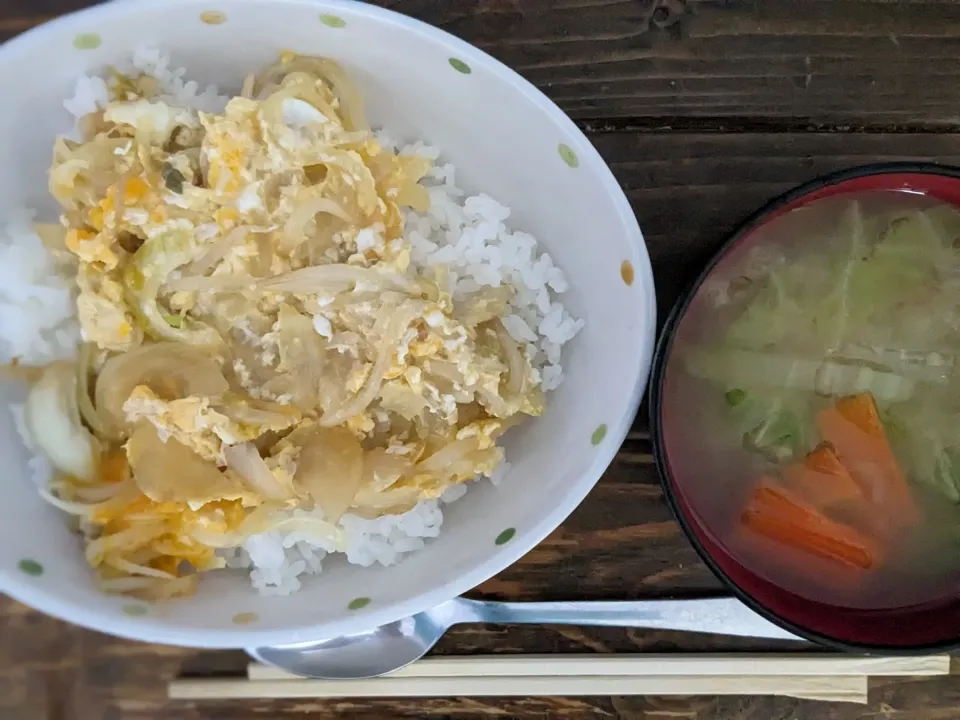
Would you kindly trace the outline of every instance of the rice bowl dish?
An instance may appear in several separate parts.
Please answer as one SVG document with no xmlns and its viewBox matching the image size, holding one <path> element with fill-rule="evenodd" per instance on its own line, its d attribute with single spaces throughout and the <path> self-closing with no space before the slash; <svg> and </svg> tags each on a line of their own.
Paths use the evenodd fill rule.
<svg viewBox="0 0 960 720">
<path fill-rule="evenodd" d="M 605 472 L 630 427 L 648 376 L 656 324 L 654 286 L 644 240 L 626 197 L 590 140 L 540 91 L 495 59 L 440 30 L 374 5 L 336 0 L 234 0 L 219 9 L 193 0 L 140 0 L 136 3 L 107 3 L 45 23 L 0 46 L 0 75 L 12 92 L 0 111 L 0 131 L 17 141 L 0 145 L 0 233 L 5 238 L 0 329 L 8 362 L 0 390 L 0 451 L 8 463 L 0 516 L 9 540 L 0 547 L 0 591 L 37 610 L 95 630 L 149 642 L 211 648 L 279 645 L 362 631 L 418 613 L 468 591 L 511 565 L 559 526 Z M 105 406 L 105 428 L 127 438 L 96 440 L 121 455 L 135 428 L 126 426 L 125 400 L 96 401 L 105 367 L 98 343 L 122 324 L 107 324 L 92 342 L 81 342 L 77 275 L 97 268 L 66 246 L 66 232 L 95 231 L 89 212 L 111 197 L 132 222 L 164 207 L 169 217 L 208 226 L 218 218 L 168 202 L 182 175 L 187 200 L 211 191 L 202 165 L 159 162 L 130 196 L 103 191 L 123 181 L 113 171 L 101 174 L 107 183 L 62 225 L 63 204 L 50 193 L 51 156 L 57 137 L 67 137 L 66 156 L 102 153 L 77 146 L 99 120 L 77 121 L 109 100 L 116 73 L 129 77 L 147 73 L 148 94 L 165 82 L 166 105 L 221 117 L 230 98 L 243 97 L 246 78 L 276 64 L 285 50 L 299 57 L 333 59 L 355 87 L 385 165 L 428 166 L 418 182 L 430 204 L 409 205 L 360 243 L 377 254 L 330 281 L 332 295 L 354 296 L 359 274 L 376 272 L 371 317 L 339 318 L 340 305 L 306 309 L 297 290 L 270 293 L 304 316 L 284 314 L 326 345 L 356 322 L 351 343 L 365 363 L 386 342 L 368 323 L 389 303 L 438 301 L 437 265 L 488 290 L 498 322 L 441 313 L 461 326 L 492 325 L 496 339 L 467 341 L 463 352 L 492 351 L 479 365 L 484 374 L 506 365 L 505 336 L 519 352 L 509 354 L 523 390 L 511 389 L 509 369 L 499 371 L 498 398 L 525 396 L 541 414 L 505 413 L 494 444 L 467 455 L 459 467 L 430 481 L 408 474 L 383 513 L 348 507 L 330 531 L 327 518 L 293 517 L 286 526 L 228 527 L 240 514 L 200 535 L 222 568 L 196 573 L 189 593 L 162 594 L 180 581 L 151 573 L 151 588 L 103 588 L 106 580 L 143 585 L 142 578 L 114 575 L 124 561 L 173 575 L 170 567 L 106 547 L 82 515 L 117 489 L 102 481 L 50 486 L 51 452 L 76 448 L 72 422 L 49 425 L 65 442 L 27 450 L 9 406 L 24 406 L 22 432 L 46 413 L 76 419 L 71 404 L 29 402 L 51 358 L 76 372 L 52 373 L 49 387 L 85 379 L 98 417 Z M 127 379 L 154 392 L 156 402 L 139 390 L 139 422 L 169 424 L 171 440 L 191 442 L 171 412 L 177 399 L 210 399 L 204 415 L 222 431 L 232 397 L 169 391 L 210 364 L 202 345 L 148 339 L 135 349 L 107 351 L 111 357 L 134 357 L 147 346 L 170 344 L 194 358 L 192 363 L 155 359 L 170 383 L 140 382 L 136 362 Z M 225 323 L 238 312 L 172 311 L 170 282 L 211 282 L 226 271 L 183 266 L 168 274 L 156 295 L 159 319 L 188 333 Z M 143 334 L 152 290 L 131 274 L 130 289 L 115 304 Z M 376 225 L 319 213 L 303 227 L 312 238 Z M 253 398 L 258 421 L 277 421 L 292 410 L 317 420 L 294 402 Z M 265 247 L 262 230 L 226 240 L 217 223 L 216 236 L 250 261 Z M 207 390 L 243 381 L 233 358 L 216 358 L 218 373 L 204 372 Z M 401 237 L 411 257 L 404 272 L 377 240 Z M 459 403 L 457 424 L 436 423 L 447 445 L 470 419 L 471 403 Z M 276 490 L 247 449 L 238 461 L 266 493 Z M 120 284 L 139 242 L 126 236 L 116 255 Z M 213 431 L 192 435 L 202 453 L 221 451 L 225 442 Z M 346 254 L 273 274 L 358 263 Z M 256 218 L 256 228 L 286 225 L 290 217 Z M 250 330 L 261 338 L 274 332 L 252 314 Z M 283 513 L 314 516 L 307 498 Z M 251 530 L 266 541 L 249 547 L 235 536 Z M 436 445 L 405 457 L 416 465 L 435 453 Z M 162 153 L 198 152 L 186 138 Z M 245 516 L 259 511 L 241 498 L 214 501 L 239 504 Z M 43 83 L 22 83 L 22 68 L 30 66 Z M 351 215 L 359 192 L 336 200 Z M 265 294 L 245 278 L 241 296 Z M 229 292 L 189 291 L 221 302 Z M 356 386 L 342 382 L 342 398 L 357 398 Z M 164 519 L 202 514 L 187 506 Z M 448 302 L 465 309 L 455 285 Z M 102 215 L 113 220 L 118 206 L 107 203 Z M 79 392 L 76 413 L 91 414 Z M 247 274 L 262 282 L 262 269 L 251 266 Z M 110 381 L 122 398 L 129 384 Z M 335 123 L 353 133 L 334 107 Z M 499 268 L 500 288 L 486 284 Z M 113 466 L 124 481 L 128 462 Z M 270 446 L 258 458 L 272 465 Z M 401 467 L 392 459 L 377 468 Z"/>
<path fill-rule="evenodd" d="M 33 384 L 25 405 L 11 404 L 17 427 L 31 452 L 31 476 L 43 496 L 74 519 L 102 589 L 155 601 L 192 593 L 202 572 L 224 568 L 248 571 L 253 586 L 264 595 L 286 595 L 301 588 L 301 576 L 320 573 L 326 555 L 341 554 L 350 564 L 390 566 L 440 533 L 444 506 L 462 497 L 475 477 L 497 482 L 509 466 L 497 441 L 521 417 L 541 414 L 547 394 L 562 383 L 561 348 L 584 326 L 559 301 L 569 282 L 534 237 L 507 224 L 512 211 L 488 195 L 464 193 L 442 151 L 418 141 L 404 144 L 366 125 L 361 98 L 335 61 L 287 53 L 260 74 L 250 74 L 239 96 L 230 99 L 211 86 L 202 89 L 160 49 L 147 47 L 103 76 L 83 76 L 64 106 L 78 121 L 71 137 L 57 140 L 49 184 L 62 209 L 59 223 L 33 221 L 29 211 L 6 229 L 0 274 L 0 345 L 10 373 Z"/>
</svg>

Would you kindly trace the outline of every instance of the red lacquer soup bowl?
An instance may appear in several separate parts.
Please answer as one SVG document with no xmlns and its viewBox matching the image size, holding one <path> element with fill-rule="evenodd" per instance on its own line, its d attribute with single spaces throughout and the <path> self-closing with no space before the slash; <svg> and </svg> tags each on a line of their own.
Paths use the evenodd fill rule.
<svg viewBox="0 0 960 720">
<path fill-rule="evenodd" d="M 735 493 L 724 490 L 733 480 L 723 456 L 725 447 L 713 447 L 701 417 L 709 412 L 702 401 L 703 393 L 685 370 L 679 356 L 690 333 L 702 332 L 704 297 L 716 277 L 729 269 L 731 261 L 777 234 L 770 225 L 790 212 L 835 198 L 873 196 L 886 192 L 924 195 L 926 200 L 960 207 L 960 168 L 914 163 L 893 163 L 860 167 L 819 178 L 778 197 L 746 221 L 721 248 L 672 311 L 655 352 L 649 420 L 654 432 L 655 455 L 666 497 L 683 530 L 705 562 L 738 598 L 767 619 L 806 639 L 843 650 L 889 654 L 912 654 L 960 648 L 960 556 L 941 590 L 929 597 L 911 596 L 908 588 L 896 588 L 892 595 L 904 589 L 904 602 L 847 602 L 830 593 L 818 594 L 816 581 L 806 588 L 779 581 L 769 567 L 761 568 L 728 537 L 722 537 L 708 518 L 712 505 L 723 505 Z"/>
</svg>

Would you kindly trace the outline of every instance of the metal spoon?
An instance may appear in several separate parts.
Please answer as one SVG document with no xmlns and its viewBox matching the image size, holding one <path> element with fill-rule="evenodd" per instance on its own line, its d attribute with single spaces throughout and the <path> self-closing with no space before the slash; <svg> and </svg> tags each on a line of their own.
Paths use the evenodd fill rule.
<svg viewBox="0 0 960 720">
<path fill-rule="evenodd" d="M 425 612 L 364 632 L 294 645 L 246 649 L 255 660 L 300 676 L 322 679 L 359 679 L 377 677 L 402 668 L 424 656 L 452 625 L 467 623 L 492 623 L 563 624 L 594 626 L 629 627 L 710 633 L 737 636 L 796 640 L 800 639 L 767 621 L 733 598 L 697 600 L 654 600 L 648 601 L 508 603 L 478 601 L 456 598 Z"/>
</svg>

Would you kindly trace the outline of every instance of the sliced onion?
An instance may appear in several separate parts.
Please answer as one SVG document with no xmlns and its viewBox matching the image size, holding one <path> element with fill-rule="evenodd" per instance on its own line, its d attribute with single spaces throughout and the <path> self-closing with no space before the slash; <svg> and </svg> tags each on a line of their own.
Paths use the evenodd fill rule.
<svg viewBox="0 0 960 720">
<path fill-rule="evenodd" d="M 292 241 L 298 241 L 303 238 L 306 225 L 319 213 L 329 214 L 349 224 L 355 224 L 356 220 L 337 202 L 329 198 L 320 197 L 308 201 L 295 208 L 283 228 L 284 235 Z"/>
<path fill-rule="evenodd" d="M 363 98 L 357 87 L 339 64 L 327 58 L 297 55 L 292 57 L 282 58 L 276 63 L 262 72 L 257 76 L 254 88 L 257 92 L 270 91 L 282 78 L 298 73 L 305 73 L 322 80 L 329 85 L 340 102 L 340 115 L 344 120 L 344 125 L 347 130 L 358 131 L 370 130 L 366 119 Z"/>
<path fill-rule="evenodd" d="M 258 282 L 259 289 L 272 292 L 321 293 L 331 288 L 340 289 L 346 284 L 362 283 L 376 286 L 382 289 L 398 290 L 413 295 L 418 295 L 420 291 L 418 283 L 398 274 L 344 264 L 331 264 L 308 267 Z"/>
<path fill-rule="evenodd" d="M 440 450 L 419 463 L 416 467 L 416 472 L 436 474 L 443 473 L 448 466 L 452 466 L 461 462 L 471 453 L 479 450 L 479 439 L 476 435 L 451 442 Z"/>
<path fill-rule="evenodd" d="M 92 372 L 96 354 L 96 346 L 90 343 L 83 343 L 80 348 L 77 366 L 77 390 L 78 406 L 81 417 L 93 431 L 96 435 L 101 437 L 107 434 L 105 426 L 91 399 L 90 384 L 90 376 Z"/>
<path fill-rule="evenodd" d="M 194 527 L 189 532 L 189 536 L 196 542 L 211 549 L 226 549 L 239 547 L 243 545 L 248 536 L 237 534 L 239 533 L 227 533 L 214 531 L 199 527 Z"/>
<path fill-rule="evenodd" d="M 217 405 L 216 409 L 234 421 L 244 424 L 266 426 L 276 428 L 283 428 L 288 427 L 302 420 L 302 414 L 294 408 L 288 406 L 262 401 L 255 401 L 263 407 L 252 406 L 244 402 L 232 402 L 221 405 Z"/>
<path fill-rule="evenodd" d="M 257 264 L 254 272 L 259 276 L 263 277 L 271 275 L 274 255 L 274 248 L 269 235 L 262 234 L 257 237 Z"/>
<path fill-rule="evenodd" d="M 251 490 L 268 499 L 282 501 L 290 499 L 293 495 L 290 489 L 285 487 L 269 469 L 253 443 L 248 442 L 224 448 L 224 455 L 228 466 L 242 477 L 248 484 Z"/>
<path fill-rule="evenodd" d="M 156 502 L 191 503 L 205 503 L 217 500 L 245 498 L 249 495 L 242 483 L 230 474 L 220 472 L 215 463 L 205 460 L 171 436 L 165 443 L 151 423 L 141 422 L 125 446 L 136 484 L 145 495 Z"/>
<path fill-rule="evenodd" d="M 256 289 L 257 278 L 251 276 L 238 274 L 221 274 L 223 275 L 181 277 L 167 281 L 164 288 L 167 292 L 235 292 Z"/>
<path fill-rule="evenodd" d="M 378 448 L 367 452 L 365 459 L 363 488 L 370 491 L 381 492 L 390 488 L 413 468 L 413 463 L 409 458 L 389 453 L 384 448 Z"/>
<path fill-rule="evenodd" d="M 458 369 L 454 363 L 443 360 L 436 360 L 432 358 L 428 360 L 426 369 L 428 373 L 437 377 L 462 386 L 466 384 L 463 373 Z"/>
<path fill-rule="evenodd" d="M 207 397 L 218 397 L 230 390 L 214 354 L 201 348 L 173 343 L 154 343 L 113 357 L 104 365 L 96 384 L 96 404 L 107 427 L 116 434 L 123 435 L 127 425 L 123 407 L 137 385 L 145 385 L 163 397 L 196 395 Z"/>
<path fill-rule="evenodd" d="M 399 344 L 411 323 L 425 311 L 426 303 L 415 301 L 406 301 L 398 307 L 390 318 L 378 344 L 379 350 L 378 356 L 364 386 L 356 396 L 332 413 L 325 413 L 320 420 L 320 424 L 325 427 L 336 426 L 361 413 L 369 406 L 378 395 L 385 375 L 394 357 Z"/>
<path fill-rule="evenodd" d="M 93 512 L 93 508 L 90 504 L 86 503 L 66 501 L 58 497 L 46 488 L 40 487 L 38 489 L 40 497 L 55 507 L 68 514 L 88 518 L 92 516 Z"/>
<path fill-rule="evenodd" d="M 199 574 L 193 574 L 166 581 L 157 581 L 156 589 L 152 591 L 150 599 L 155 598 L 161 600 L 169 599 L 175 596 L 183 596 L 192 594 L 196 589 L 199 579 Z"/>
<path fill-rule="evenodd" d="M 336 523 L 351 505 L 362 483 L 364 467 L 364 454 L 361 444 L 351 432 L 344 428 L 320 428 L 304 444 L 300 452 L 295 477 L 296 485 L 308 494 L 318 507 L 322 509 L 325 518 L 332 523 Z"/>
<path fill-rule="evenodd" d="M 363 97 L 358 88 L 339 64 L 329 58 L 318 58 L 320 76 L 331 84 L 340 102 L 340 112 L 344 119 L 344 126 L 350 131 L 366 131 L 370 129 L 365 113 L 365 106 Z"/>
<path fill-rule="evenodd" d="M 163 580 L 174 580 L 177 576 L 170 573 L 146 566 L 128 561 L 121 558 L 108 557 L 104 559 L 104 564 L 133 576 L 151 577 Z"/>
<path fill-rule="evenodd" d="M 138 548 L 163 534 L 166 530 L 162 522 L 138 525 L 126 530 L 109 535 L 102 536 L 89 542 L 85 549 L 85 556 L 89 564 L 96 567 L 101 564 L 106 553 L 117 550 L 129 551 Z"/>
<path fill-rule="evenodd" d="M 351 512 L 360 516 L 372 519 L 386 514 L 395 515 L 400 515 L 415 507 L 420 500 L 420 492 L 418 488 L 409 486 L 391 488 L 381 492 L 370 489 L 365 489 L 360 492 L 355 500 L 355 505 Z"/>
<path fill-rule="evenodd" d="M 203 275 L 214 268 L 230 250 L 241 243 L 249 232 L 256 231 L 250 226 L 239 226 L 234 228 L 214 243 L 201 257 L 184 267 L 181 272 L 183 277 Z"/>
<path fill-rule="evenodd" d="M 82 501 L 88 503 L 101 503 L 116 497 L 125 492 L 129 492 L 137 489 L 131 478 L 129 478 L 121 482 L 117 482 L 101 486 L 81 487 L 83 486 L 71 486 L 71 492 L 75 495 Z"/>
<path fill-rule="evenodd" d="M 264 504 L 253 511 L 235 532 L 218 532 L 199 527 L 191 529 L 190 536 L 198 542 L 211 548 L 224 549 L 242 546 L 251 536 L 269 532 L 296 532 L 309 535 L 321 541 L 327 541 L 339 550 L 346 549 L 346 538 L 342 530 L 326 520 L 307 515 L 292 515 L 287 511 L 279 510 L 276 505 Z"/>
<path fill-rule="evenodd" d="M 122 483 L 123 486 L 115 496 L 91 506 L 94 518 L 99 517 L 111 517 L 124 511 L 130 504 L 143 497 L 141 492 L 131 478 L 129 482 Z"/>
<path fill-rule="evenodd" d="M 498 287 L 484 287 L 459 299 L 455 303 L 455 316 L 464 326 L 472 328 L 483 323 L 499 318 L 508 313 L 509 303 L 515 292 L 510 285 L 502 285 Z"/>
<path fill-rule="evenodd" d="M 503 349 L 508 366 L 508 374 L 507 391 L 512 395 L 522 394 L 526 383 L 527 371 L 527 363 L 516 344 L 501 322 L 498 322 L 496 330 L 497 336 Z"/>
<path fill-rule="evenodd" d="M 400 291 L 406 294 L 419 295 L 421 290 L 416 283 L 399 274 L 342 264 L 330 264 L 309 267 L 264 279 L 259 279 L 249 275 L 227 274 L 204 277 L 197 276 L 172 279 L 166 283 L 165 288 L 168 292 L 232 292 L 257 290 L 274 293 L 289 292 L 298 293 L 335 294 L 349 289 L 351 285 L 358 283 L 374 285 L 384 290 Z"/>
<path fill-rule="evenodd" d="M 49 366 L 40 380 L 32 387 L 25 403 L 24 414 L 25 425 L 35 446 L 62 472 L 87 480 L 94 476 L 96 441 L 82 424 L 77 403 L 77 377 L 73 368 L 67 363 L 56 363 Z"/>
<path fill-rule="evenodd" d="M 338 550 L 343 552 L 346 548 L 346 538 L 344 532 L 330 522 L 319 518 L 302 515 L 296 515 L 277 520 L 270 525 L 265 532 L 273 531 L 290 533 L 294 532 L 309 535 L 319 540 L 329 542 Z"/>
<path fill-rule="evenodd" d="M 244 79 L 241 90 L 241 96 L 248 99 L 253 98 L 253 95 L 255 83 L 255 74 L 248 74 Z"/>
</svg>

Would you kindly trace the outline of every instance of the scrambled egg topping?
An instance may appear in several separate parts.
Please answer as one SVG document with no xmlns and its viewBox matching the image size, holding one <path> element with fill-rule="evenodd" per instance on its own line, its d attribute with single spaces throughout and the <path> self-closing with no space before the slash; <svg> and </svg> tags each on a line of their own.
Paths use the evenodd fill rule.
<svg viewBox="0 0 960 720">
<path fill-rule="evenodd" d="M 220 567 L 215 549 L 239 545 L 251 534 L 285 526 L 293 508 L 314 510 L 314 531 L 341 543 L 336 522 L 345 511 L 370 517 L 404 510 L 480 473 L 492 473 L 503 457 L 495 441 L 519 416 L 540 414 L 543 401 L 530 365 L 499 324 L 511 297 L 505 287 L 480 291 L 466 303 L 453 303 L 445 269 L 414 270 L 404 232 L 404 210 L 426 211 L 429 197 L 419 182 L 431 168 L 428 160 L 383 149 L 368 129 L 358 94 L 335 62 L 288 54 L 246 84 L 219 115 L 170 106 L 150 78 L 115 76 L 109 107 L 86 120 L 83 141 L 57 140 L 50 178 L 51 191 L 63 206 L 64 248 L 77 261 L 78 308 L 84 339 L 95 350 L 84 372 L 96 378 L 95 402 L 84 413 L 100 453 L 97 474 L 90 478 L 67 478 L 58 486 L 60 498 L 86 507 L 88 556 L 108 589 L 158 597 L 190 592 L 197 572 Z"/>
</svg>

